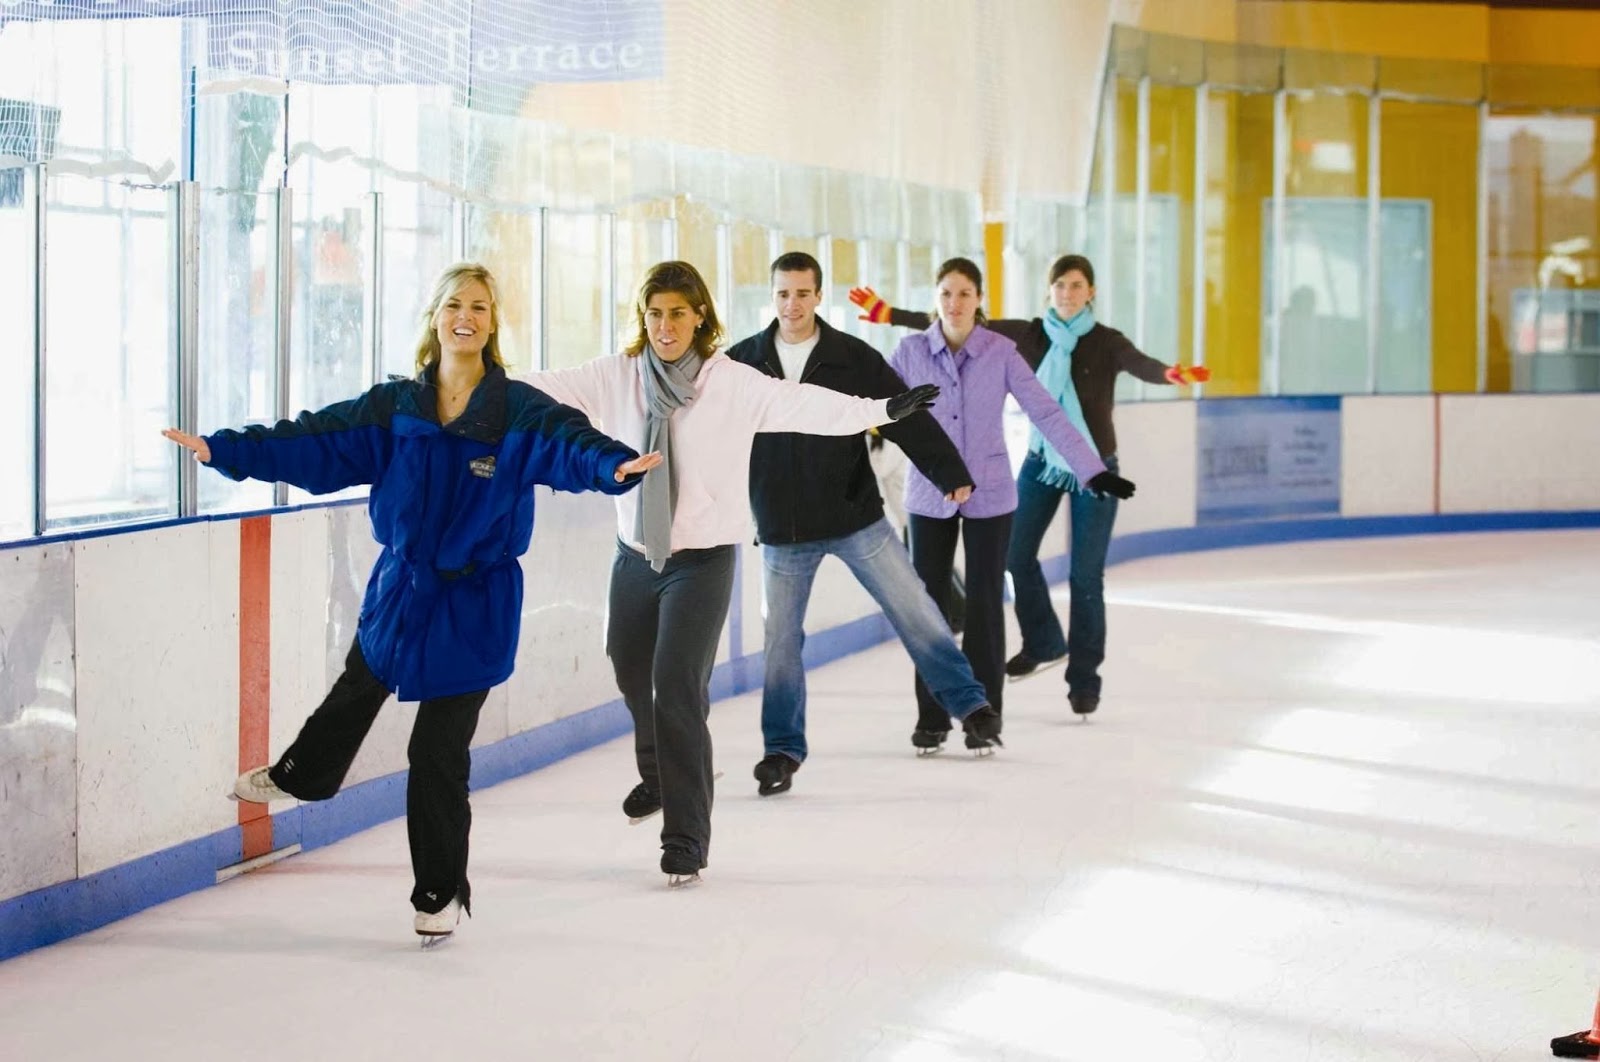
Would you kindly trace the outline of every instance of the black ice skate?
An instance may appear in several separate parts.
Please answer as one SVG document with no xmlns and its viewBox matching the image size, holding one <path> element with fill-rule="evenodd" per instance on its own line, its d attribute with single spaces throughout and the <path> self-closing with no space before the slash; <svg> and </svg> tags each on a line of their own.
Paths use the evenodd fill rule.
<svg viewBox="0 0 1600 1062">
<path fill-rule="evenodd" d="M 1088 716 L 1097 710 L 1100 699 L 1098 695 L 1086 693 L 1069 693 L 1068 698 L 1071 709 L 1084 722 L 1088 722 Z"/>
<path fill-rule="evenodd" d="M 933 730 L 920 728 L 913 731 L 911 742 L 916 749 L 918 757 L 934 755 L 941 751 L 948 736 L 948 730 Z"/>
<path fill-rule="evenodd" d="M 630 825 L 637 825 L 661 811 L 662 805 L 659 791 L 642 782 L 632 789 L 622 803 L 622 809 L 627 816 Z"/>
<path fill-rule="evenodd" d="M 1001 714 L 989 705 L 985 704 L 966 717 L 963 721 L 966 747 L 979 756 L 992 755 L 996 747 L 1004 747 L 1000 737 L 1003 721 Z"/>
<path fill-rule="evenodd" d="M 1066 653 L 1044 659 L 1035 658 L 1023 652 L 1019 652 L 1005 663 L 1005 672 L 1009 681 L 1017 681 L 1034 675 L 1066 660 Z"/>
<path fill-rule="evenodd" d="M 689 845 L 674 842 L 664 845 L 660 863 L 660 867 L 663 873 L 668 875 L 668 884 L 672 889 L 701 882 L 699 871 L 708 864 L 698 849 Z"/>
<path fill-rule="evenodd" d="M 791 788 L 793 775 L 800 767 L 800 763 L 785 754 L 775 753 L 766 756 L 755 766 L 753 774 L 758 783 L 758 795 L 767 796 L 786 792 Z"/>
<path fill-rule="evenodd" d="M 414 926 L 415 932 L 421 939 L 421 947 L 426 950 L 437 946 L 450 938 L 459 923 L 463 908 L 457 899 L 453 898 L 441 911 L 434 913 L 419 911 L 415 913 Z"/>
</svg>

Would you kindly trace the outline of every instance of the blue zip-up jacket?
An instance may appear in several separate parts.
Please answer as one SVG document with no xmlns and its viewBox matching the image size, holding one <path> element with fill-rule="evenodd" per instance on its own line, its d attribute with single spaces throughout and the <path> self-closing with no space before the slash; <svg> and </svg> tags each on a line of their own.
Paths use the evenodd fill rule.
<svg viewBox="0 0 1600 1062">
<path fill-rule="evenodd" d="M 461 416 L 442 427 L 437 418 L 436 367 L 429 367 L 418 379 L 384 382 L 359 397 L 276 424 L 207 435 L 212 467 L 230 478 L 288 482 L 317 494 L 370 483 L 368 507 L 375 537 L 383 548 L 366 587 L 356 636 L 371 672 L 403 700 L 423 700 L 488 689 L 512 674 L 522 612 L 523 578 L 517 559 L 529 547 L 535 510 L 534 485 L 620 494 L 638 484 L 640 475 L 616 483 L 616 467 L 639 454 L 593 428 L 584 415 L 525 383 L 508 380 L 503 369 L 491 363 Z"/>
</svg>

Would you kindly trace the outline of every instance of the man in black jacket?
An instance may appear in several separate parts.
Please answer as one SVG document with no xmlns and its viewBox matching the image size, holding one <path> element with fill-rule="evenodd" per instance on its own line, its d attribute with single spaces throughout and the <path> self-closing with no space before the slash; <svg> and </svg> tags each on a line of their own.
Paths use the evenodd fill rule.
<svg viewBox="0 0 1600 1062">
<path fill-rule="evenodd" d="M 807 752 L 805 729 L 804 616 L 818 564 L 829 553 L 840 558 L 884 610 L 929 689 L 952 716 L 963 720 L 967 747 L 982 753 L 999 744 L 999 718 L 911 564 L 907 552 L 887 521 L 863 436 L 837 437 L 765 432 L 756 437 L 751 455 L 750 496 L 762 545 L 765 611 L 765 673 L 762 721 L 766 754 L 754 770 L 761 796 L 787 791 Z M 770 268 L 776 321 L 729 349 L 728 356 L 772 375 L 863 397 L 888 397 L 905 391 L 905 384 L 875 349 L 816 318 L 823 276 L 820 265 L 810 254 L 792 252 L 779 257 Z M 902 448 L 921 471 L 959 504 L 971 493 L 973 481 L 956 448 L 931 415 L 923 411 L 878 429 Z M 925 747 L 914 739 L 921 753 L 938 751 L 938 743 Z"/>
</svg>

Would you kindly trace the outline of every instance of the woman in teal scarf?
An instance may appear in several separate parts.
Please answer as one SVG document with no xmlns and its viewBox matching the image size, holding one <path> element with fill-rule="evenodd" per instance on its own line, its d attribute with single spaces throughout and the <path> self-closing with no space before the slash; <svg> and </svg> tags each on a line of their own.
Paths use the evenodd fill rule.
<svg viewBox="0 0 1600 1062">
<path fill-rule="evenodd" d="M 1105 654 L 1104 566 L 1119 501 L 1083 490 L 1063 460 L 1034 430 L 1018 479 L 1018 506 L 1014 514 L 1007 559 L 1022 638 L 1021 650 L 1005 664 L 1008 677 L 1020 678 L 1066 658 L 1069 704 L 1081 718 L 1097 710 L 1101 691 L 1099 669 Z M 990 320 L 986 326 L 1016 341 L 1018 349 L 1079 430 L 1093 440 L 1109 471 L 1118 471 L 1112 412 L 1116 376 L 1124 371 L 1148 383 L 1184 385 L 1206 381 L 1210 373 L 1203 367 L 1169 366 L 1137 350 L 1123 334 L 1096 322 L 1093 312 L 1094 270 L 1082 255 L 1065 255 L 1054 261 L 1049 274 L 1049 305 L 1043 318 Z M 1069 626 L 1064 635 L 1038 557 L 1039 549 L 1064 497 L 1069 505 L 1071 532 Z M 864 309 L 864 320 L 925 329 L 927 315 L 891 308 L 869 289 L 854 289 L 850 299 Z"/>
</svg>

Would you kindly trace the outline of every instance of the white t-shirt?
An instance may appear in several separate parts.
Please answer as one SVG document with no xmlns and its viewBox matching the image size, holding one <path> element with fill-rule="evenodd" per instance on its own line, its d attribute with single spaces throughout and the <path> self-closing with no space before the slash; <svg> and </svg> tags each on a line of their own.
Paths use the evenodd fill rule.
<svg viewBox="0 0 1600 1062">
<path fill-rule="evenodd" d="M 786 379 L 795 382 L 800 382 L 805 365 L 820 339 L 820 329 L 814 329 L 810 337 L 798 344 L 790 344 L 784 341 L 780 333 L 774 333 L 774 339 L 777 353 Z"/>
</svg>

